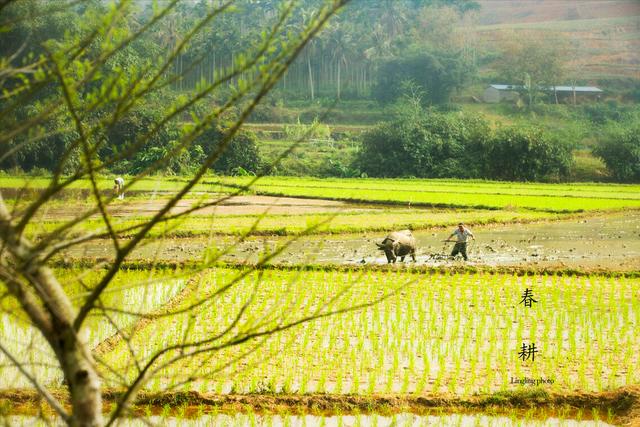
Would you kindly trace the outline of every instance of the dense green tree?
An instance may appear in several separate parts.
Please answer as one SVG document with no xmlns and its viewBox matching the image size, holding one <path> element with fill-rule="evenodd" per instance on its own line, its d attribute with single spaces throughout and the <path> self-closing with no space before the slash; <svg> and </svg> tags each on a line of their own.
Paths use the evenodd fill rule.
<svg viewBox="0 0 640 427">
<path fill-rule="evenodd" d="M 357 167 L 368 175 L 378 177 L 449 177 L 472 178 L 481 176 L 481 153 L 490 132 L 488 125 L 483 119 L 463 115 L 429 112 L 421 115 L 413 114 L 403 115 L 392 121 L 381 124 L 364 135 L 361 151 L 356 162 Z"/>
<path fill-rule="evenodd" d="M 30 142 L 31 135 L 27 134 L 19 136 L 0 145 L 0 169 L 16 168 L 23 171 L 30 172 L 37 169 L 52 171 L 58 169 L 65 173 L 77 167 L 79 160 L 79 151 L 75 149 L 69 151 L 73 143 L 78 137 L 77 131 L 68 125 L 68 118 L 60 116 L 48 120 L 38 127 L 37 132 L 43 133 L 40 137 Z M 19 109 L 12 119 L 17 123 L 28 120 L 28 118 L 41 113 L 41 108 L 37 105 L 30 105 Z M 69 155 L 64 156 L 65 152 Z"/>
<path fill-rule="evenodd" d="M 424 100 L 427 104 L 436 104 L 448 102 L 451 94 L 456 89 L 460 88 L 466 83 L 473 73 L 473 68 L 464 59 L 460 53 L 452 53 L 425 52 L 405 57 L 389 59 L 381 63 L 378 69 L 376 85 L 373 90 L 373 95 L 379 102 L 386 103 L 395 102 L 402 93 L 401 86 L 403 81 L 411 80 L 425 93 Z"/>
<path fill-rule="evenodd" d="M 425 112 L 413 101 L 413 108 L 410 101 L 406 96 L 401 102 L 396 119 L 379 125 L 364 135 L 362 148 L 354 165 L 369 176 L 382 177 L 474 178 L 521 181 L 550 180 L 562 179 L 568 174 L 572 161 L 571 147 L 551 137 L 540 129 L 519 126 L 503 127 L 493 132 L 484 119 L 456 113 Z"/>
<path fill-rule="evenodd" d="M 498 129 L 492 139 L 485 147 L 483 162 L 486 169 L 486 178 L 514 181 L 539 181 L 549 179 L 558 179 L 564 177 L 568 174 L 572 161 L 571 147 L 550 136 L 541 129 L 532 127 L 520 126 L 511 126 Z"/>
<path fill-rule="evenodd" d="M 240 172 L 256 173 L 260 172 L 261 162 L 258 149 L 257 139 L 254 133 L 246 130 L 238 133 L 232 137 L 224 150 L 222 150 L 220 145 L 225 139 L 228 129 L 218 125 L 219 126 L 213 126 L 196 139 L 195 144 L 200 147 L 205 156 L 211 155 L 218 150 L 222 151 L 217 161 L 213 164 L 212 168 L 216 171 L 223 174 L 236 174 Z"/>
<path fill-rule="evenodd" d="M 598 156 L 602 158 L 614 179 L 621 182 L 640 182 L 640 126 L 636 125 L 633 127 L 625 129 L 617 128 L 597 144 L 593 152 Z"/>
<path fill-rule="evenodd" d="M 410 55 L 414 52 L 435 51 L 432 40 L 425 40 L 426 26 L 430 29 L 434 19 L 442 23 L 437 27 L 440 34 L 446 33 L 451 40 L 456 39 L 454 28 L 459 23 L 461 16 L 478 8 L 478 3 L 474 1 L 408 0 L 391 0 L 377 1 L 359 0 L 346 7 L 324 35 L 292 66 L 280 87 L 287 96 L 300 98 L 301 93 L 308 99 L 322 97 L 332 98 L 345 97 L 370 97 L 372 89 L 378 80 L 378 64 L 394 58 Z M 442 39 L 435 43 L 440 50 L 457 52 L 467 48 L 459 43 L 443 46 Z M 444 61 L 445 68 L 455 65 Z M 438 19 L 441 14 L 447 19 Z M 449 19 L 453 13 L 456 19 Z"/>
<path fill-rule="evenodd" d="M 343 10 L 327 27 L 323 34 L 308 45 L 286 74 L 280 85 L 283 94 L 276 97 L 280 100 L 294 91 L 312 97 L 348 97 L 369 96 L 376 80 L 376 95 L 385 102 L 394 102 L 403 81 L 411 80 L 423 91 L 425 104 L 446 102 L 450 93 L 469 77 L 463 54 L 439 53 L 434 49 L 457 23 L 456 13 L 461 16 L 477 7 L 476 1 L 395 0 L 382 2 L 357 1 Z M 275 0 L 238 0 L 236 14 L 223 14 L 214 21 L 206 24 L 182 46 L 186 30 L 192 27 L 206 11 L 210 2 L 202 0 L 194 2 L 179 2 L 150 31 L 140 35 L 105 59 L 105 68 L 115 75 L 140 78 L 169 52 L 176 51 L 175 59 L 164 72 L 165 84 L 164 103 L 176 102 L 175 93 L 193 89 L 236 69 L 239 52 L 249 49 L 261 36 L 258 24 L 275 22 L 283 3 Z M 45 41 L 65 36 L 78 38 L 91 32 L 91 23 L 115 12 L 106 3 L 95 0 L 65 7 L 41 0 L 16 2 L 5 10 L 6 16 L 18 13 L 29 16 L 4 33 L 1 49 L 25 40 L 29 49 L 20 50 L 20 58 L 27 52 L 42 54 Z M 181 152 L 173 145 L 180 126 L 175 123 L 167 123 L 131 158 L 118 160 L 109 167 L 116 173 L 137 173 L 152 161 L 170 153 L 176 153 L 167 163 L 166 172 L 188 171 L 183 162 L 198 159 L 199 153 Z M 17 139 L 7 142 L 1 154 L 0 167 L 18 166 L 26 170 L 51 167 L 65 141 L 75 137 L 58 132 L 41 138 L 41 150 L 31 144 L 28 152 Z M 103 162 L 122 152 L 131 141 L 149 129 L 155 118 L 154 103 L 127 111 L 103 138 L 108 142 L 99 149 Z M 126 9 L 132 19 L 122 23 L 124 31 L 130 32 L 155 14 L 151 2 L 133 3 Z M 300 0 L 301 7 L 283 31 L 299 31 L 313 16 L 318 0 Z M 242 79 L 252 78 L 245 72 L 241 72 L 228 80 L 214 96 L 206 101 L 209 107 L 219 101 L 214 98 Z M 117 86 L 115 77 L 113 83 L 99 78 L 85 87 L 110 87 L 115 92 L 127 89 Z M 84 53 L 89 58 L 99 57 L 100 36 L 88 45 Z M 446 43 L 447 50 L 457 52 L 462 48 L 455 37 L 449 36 Z M 106 116 L 100 107 L 91 112 L 94 121 Z M 62 96 L 52 88 L 50 92 L 39 91 L 39 97 Z M 43 134 L 57 126 L 55 120 L 41 129 Z M 420 72 L 422 66 L 428 66 L 429 73 Z M 436 53 L 422 54 L 424 48 Z M 180 120 L 190 121 L 190 116 L 182 116 Z M 402 72 L 394 75 L 399 64 Z M 407 54 L 409 59 L 397 60 Z"/>
</svg>

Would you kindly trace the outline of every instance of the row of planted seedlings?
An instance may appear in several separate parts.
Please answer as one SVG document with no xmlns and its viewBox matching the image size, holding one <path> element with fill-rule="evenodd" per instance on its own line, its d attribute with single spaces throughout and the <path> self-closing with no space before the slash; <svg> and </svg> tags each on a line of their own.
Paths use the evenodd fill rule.
<svg viewBox="0 0 640 427">
<path fill-rule="evenodd" d="M 399 190 L 394 180 L 379 180 L 377 186 L 368 181 L 331 182 L 304 178 L 294 178 L 290 180 L 279 179 L 261 180 L 252 186 L 252 190 L 261 194 L 295 197 L 310 197 L 322 199 L 334 199 L 394 203 L 405 203 L 490 208 L 516 207 L 557 212 L 575 212 L 629 208 L 640 208 L 640 199 L 633 187 L 621 186 L 622 194 L 613 191 L 592 193 L 576 196 L 575 192 L 555 192 L 553 186 L 549 185 L 549 191 L 543 190 L 534 194 L 510 194 L 509 186 L 514 184 L 497 183 L 485 192 L 480 189 L 476 191 L 465 189 L 466 183 L 450 188 L 435 188 L 427 190 L 420 182 L 411 182 L 409 186 Z M 226 178 L 227 182 L 241 183 L 243 178 Z"/>
<path fill-rule="evenodd" d="M 601 390 L 639 381 L 640 377 L 634 367 L 640 364 L 639 301 L 640 279 L 591 276 L 520 276 L 497 274 L 420 274 L 398 271 L 300 271 L 268 270 L 253 272 L 231 269 L 214 269 L 202 276 L 196 291 L 181 303 L 180 314 L 156 320 L 135 333 L 127 347 L 123 342 L 103 357 L 112 367 L 130 377 L 136 374 L 135 366 L 150 360 L 154 354 L 176 344 L 208 342 L 199 354 L 166 366 L 160 366 L 176 355 L 171 352 L 158 359 L 159 371 L 146 387 L 155 391 L 175 388 L 220 393 L 283 392 L 375 393 L 384 392 L 449 392 L 462 395 L 521 387 L 512 380 L 526 377 L 554 380 L 544 387 L 563 389 Z M 392 292 L 378 304 L 321 318 L 277 333 L 229 346 L 235 336 L 240 338 L 313 315 L 326 306 L 335 311 L 376 300 Z M 536 343 L 535 360 L 519 358 L 521 345 Z M 532 290 L 535 301 L 530 308 L 520 303 L 526 288 Z M 224 288 L 240 276 L 235 286 Z"/>
<path fill-rule="evenodd" d="M 495 194 L 555 196 L 573 197 L 577 195 L 584 197 L 626 198 L 640 199 L 640 186 L 636 184 L 614 184 L 572 183 L 566 184 L 548 183 L 514 182 L 476 180 L 418 179 L 396 179 L 324 178 L 294 177 L 277 177 L 271 176 L 260 179 L 256 184 L 262 187 L 278 186 L 289 187 L 326 188 L 365 190 L 432 192 L 487 194 Z M 221 181 L 237 184 L 249 184 L 250 178 L 245 177 L 226 177 Z M 617 191 L 612 193 L 612 187 Z"/>
<path fill-rule="evenodd" d="M 139 320 L 140 314 L 151 313 L 171 300 L 184 288 L 188 277 L 180 270 L 169 272 L 162 270 L 133 270 L 121 272 L 103 294 L 101 300 L 102 308 L 89 317 L 82 330 L 83 337 L 93 349 L 106 339 L 114 335 L 118 330 L 125 331 Z M 41 384 L 56 386 L 62 384 L 63 377 L 53 353 L 45 340 L 36 328 L 32 326 L 16 301 L 11 298 L 4 298 L 0 310 L 0 336 L 8 352 L 22 360 L 26 357 L 25 369 Z M 70 269 L 56 269 L 55 275 L 71 296 L 72 303 L 77 306 L 81 305 L 90 290 L 100 279 L 106 271 L 99 268 L 90 270 Z M 0 388 L 15 387 L 31 387 L 31 382 L 24 377 L 5 355 L 0 353 Z"/>
<path fill-rule="evenodd" d="M 319 224 L 315 232 L 326 233 L 338 233 L 371 230 L 385 230 L 405 227 L 409 224 L 418 224 L 422 227 L 433 227 L 454 225 L 461 221 L 478 225 L 483 224 L 520 221 L 524 222 L 545 219 L 560 219 L 563 215 L 546 212 L 523 210 L 462 210 L 430 210 L 427 219 L 423 209 L 360 209 L 356 211 L 345 210 L 338 213 L 334 211 L 294 214 L 268 214 L 262 217 L 262 212 L 249 215 L 219 215 L 213 214 L 197 215 L 161 223 L 152 229 L 149 235 L 153 237 L 185 237 L 208 236 L 212 234 L 238 234 L 248 232 L 251 228 L 255 234 L 281 233 L 292 234 L 303 232 L 311 226 Z M 51 231 L 65 222 L 47 219 L 30 225 L 26 230 L 28 237 L 34 237 Z M 139 224 L 149 217 L 142 216 L 136 217 L 128 216 L 113 222 L 116 229 L 125 229 Z M 86 221 L 76 228 L 76 232 L 92 230 L 101 227 L 103 223 L 100 217 Z"/>
</svg>

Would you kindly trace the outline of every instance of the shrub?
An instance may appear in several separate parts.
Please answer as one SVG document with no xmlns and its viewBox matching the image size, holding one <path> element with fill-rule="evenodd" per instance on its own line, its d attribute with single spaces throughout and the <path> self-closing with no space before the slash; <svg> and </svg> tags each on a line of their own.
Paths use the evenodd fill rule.
<svg viewBox="0 0 640 427">
<path fill-rule="evenodd" d="M 610 121 L 614 121 L 619 122 L 625 119 L 631 109 L 623 105 L 619 105 L 614 99 L 605 103 L 596 103 L 584 104 L 582 107 L 584 113 L 589 120 L 595 124 L 602 125 Z"/>
<path fill-rule="evenodd" d="M 313 139 L 321 139 L 326 140 L 331 139 L 331 130 L 328 125 L 320 123 L 316 116 L 311 124 L 301 124 L 299 118 L 296 124 L 284 125 L 283 131 L 287 139 L 296 141 L 304 139 L 304 140 Z"/>
<path fill-rule="evenodd" d="M 594 150 L 594 154 L 602 158 L 611 174 L 617 181 L 626 182 L 640 182 L 640 126 L 637 125 L 631 128 L 623 129 L 618 128 L 613 131 L 604 139 L 599 142 Z"/>
<path fill-rule="evenodd" d="M 422 51 L 412 55 L 386 60 L 379 64 L 376 84 L 373 89 L 373 97 L 381 103 L 390 103 L 395 102 L 402 92 L 401 87 L 403 81 L 410 80 L 414 82 L 427 94 L 422 100 L 427 104 L 438 104 L 448 102 L 451 94 L 454 90 L 462 87 L 471 77 L 475 72 L 475 68 L 462 57 L 461 53 L 439 52 L 426 52 Z"/>
<path fill-rule="evenodd" d="M 413 114 L 405 114 L 390 122 L 383 123 L 363 135 L 362 146 L 353 169 L 363 172 L 369 176 L 380 177 L 472 178 L 479 178 L 509 180 L 556 180 L 567 177 L 572 163 L 571 146 L 551 137 L 540 129 L 518 126 L 503 128 L 492 134 L 487 122 L 483 118 L 467 116 L 458 113 L 446 114 L 431 112 L 419 114 L 416 110 Z"/>
<path fill-rule="evenodd" d="M 232 175 L 233 174 L 250 174 L 255 173 L 261 168 L 261 162 L 257 146 L 257 139 L 254 133 L 247 131 L 241 131 L 234 136 L 220 156 L 213 165 L 213 169 L 220 173 Z M 219 125 L 212 127 L 196 139 L 195 146 L 201 147 L 204 156 L 208 156 L 217 150 L 228 130 Z"/>
<path fill-rule="evenodd" d="M 516 181 L 535 181 L 564 178 L 568 175 L 572 162 L 571 147 L 548 135 L 539 128 L 518 126 L 511 126 L 498 129 L 484 151 L 484 162 L 486 169 L 486 178 Z"/>
<path fill-rule="evenodd" d="M 114 126 L 110 127 L 106 135 L 108 143 L 100 149 L 99 153 L 101 161 L 110 161 L 116 156 L 129 150 L 133 151 L 133 156 L 128 156 L 110 166 L 112 171 L 119 174 L 139 174 L 158 160 L 166 159 L 165 172 L 170 174 L 183 172 L 182 167 L 187 164 L 189 155 L 184 149 L 175 154 L 175 142 L 179 137 L 179 131 L 175 123 L 167 123 L 149 139 L 145 141 L 140 140 L 152 129 L 162 116 L 162 105 L 158 102 L 153 102 L 141 106 L 133 110 L 116 122 Z M 141 147 L 132 149 L 137 143 L 142 143 Z"/>
<path fill-rule="evenodd" d="M 293 122 L 296 117 L 296 112 L 283 107 L 280 103 L 275 105 L 259 104 L 256 106 L 249 119 L 250 122 L 265 123 L 284 123 Z"/>
<path fill-rule="evenodd" d="M 468 178 L 479 177 L 481 171 L 479 159 L 481 151 L 490 132 L 487 123 L 482 119 L 456 114 L 445 114 L 430 112 L 425 114 L 407 114 L 391 122 L 381 124 L 363 135 L 363 144 L 354 168 L 364 172 L 369 176 L 384 177 L 451 177 Z"/>
</svg>

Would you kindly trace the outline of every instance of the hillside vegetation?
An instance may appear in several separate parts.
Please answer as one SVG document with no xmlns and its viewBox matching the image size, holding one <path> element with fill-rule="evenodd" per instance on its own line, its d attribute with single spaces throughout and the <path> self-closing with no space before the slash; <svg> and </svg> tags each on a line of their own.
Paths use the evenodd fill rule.
<svg viewBox="0 0 640 427">
<path fill-rule="evenodd" d="M 567 65 L 575 72 L 578 79 L 584 81 L 607 80 L 618 80 L 622 78 L 638 79 L 640 75 L 640 3 L 632 0 L 598 1 L 509 1 L 481 0 L 476 30 L 481 40 L 481 44 L 487 52 L 497 52 L 504 41 L 513 37 L 513 33 L 526 32 L 535 37 L 544 37 L 557 42 L 567 44 Z"/>
<path fill-rule="evenodd" d="M 638 2 L 486 1 L 399 0 L 391 2 L 351 2 L 297 57 L 274 88 L 249 115 L 246 130 L 233 137 L 226 154 L 210 167 L 218 173 L 238 175 L 251 174 L 333 176 L 337 177 L 378 176 L 547 180 L 635 181 L 636 139 L 623 137 L 622 129 L 635 129 L 638 123 L 640 47 L 640 7 Z M 187 25 L 196 21 L 204 6 L 200 3 L 185 3 L 172 12 L 171 20 L 128 46 L 125 53 L 110 60 L 109 67 L 134 75 L 168 46 L 178 51 L 166 75 L 174 75 L 153 98 L 131 110 L 106 132 L 98 155 L 114 174 L 138 174 L 155 161 L 165 158 L 164 174 L 190 174 L 196 165 L 218 148 L 245 105 L 224 107 L 223 97 L 247 85 L 252 77 L 247 71 L 234 74 L 217 95 L 202 96 L 192 106 L 170 120 L 133 155 L 115 162 L 108 161 L 139 136 L 148 133 L 167 105 L 179 105 L 185 94 L 213 81 L 216 76 L 242 68 L 246 60 L 235 52 L 251 47 L 259 35 L 253 28 L 264 18 L 274 21 L 277 2 L 264 1 L 239 4 L 236 13 L 213 25 L 207 25 L 198 38 L 181 48 L 177 19 Z M 64 122 L 52 120 L 32 132 L 41 134 L 32 145 L 13 137 L 0 147 L 0 169 L 45 174 L 54 170 L 61 153 L 78 137 Z M 36 54 L 43 53 L 45 44 L 83 34 L 82 21 L 100 7 L 48 13 L 35 22 L 20 22 L 5 35 L 8 42 L 28 39 Z M 519 139 L 535 146 L 561 150 L 563 155 L 539 158 L 537 163 L 558 165 L 546 170 L 512 172 L 525 166 L 509 164 L 517 159 L 498 148 L 507 145 L 509 135 L 528 133 L 536 136 Z M 382 161 L 398 152 L 392 148 L 410 143 L 401 133 L 402 125 L 382 131 L 385 122 L 412 124 L 424 122 L 419 128 L 435 138 L 420 137 L 410 141 L 415 147 L 405 150 L 414 163 L 399 162 L 391 174 Z M 520 85 L 518 102 L 493 105 L 480 103 L 483 91 L 492 81 Z M 598 99 L 555 99 L 545 88 L 564 84 L 601 86 L 605 93 Z M 188 150 L 174 144 L 184 129 L 191 129 L 211 111 L 221 111 L 212 130 L 200 134 Z M 8 109 L 6 124 L 22 122 L 60 95 L 42 91 L 32 105 Z M 461 122 L 472 118 L 483 126 L 481 138 L 463 137 L 464 132 L 444 132 L 439 123 Z M 455 150 L 470 151 L 468 141 L 491 155 L 468 168 L 460 167 Z M 60 171 L 66 173 L 82 159 L 78 151 L 71 151 Z M 367 157 L 366 133 L 369 141 L 385 141 L 376 155 Z M 151 5 L 142 2 L 133 14 L 141 19 L 153 13 Z M 292 25 L 302 25 L 308 17 L 304 8 L 292 15 Z M 488 163 L 501 152 L 500 167 Z M 8 56 L 13 54 L 7 42 L 0 51 Z M 75 32 L 66 31 L 58 23 L 66 22 Z M 49 3 L 35 2 L 46 11 Z M 617 140 L 624 140 L 624 147 L 615 146 Z M 310 7 L 314 1 L 306 0 L 301 3 Z M 15 60 L 24 60 L 19 50 Z M 21 9 L 7 8 L 13 14 Z"/>
</svg>

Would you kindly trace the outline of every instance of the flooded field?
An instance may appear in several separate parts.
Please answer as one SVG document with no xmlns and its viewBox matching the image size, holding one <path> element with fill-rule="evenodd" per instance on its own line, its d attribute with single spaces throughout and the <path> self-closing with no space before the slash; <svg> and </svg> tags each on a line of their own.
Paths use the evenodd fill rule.
<svg viewBox="0 0 640 427">
<path fill-rule="evenodd" d="M 493 266 L 551 266 L 567 268 L 593 268 L 619 270 L 634 270 L 640 266 L 640 212 L 632 211 L 625 214 L 610 214 L 563 221 L 526 224 L 515 224 L 473 227 L 477 240 L 469 244 L 469 264 Z M 273 251 L 290 241 L 285 250 L 274 258 L 273 263 L 293 264 L 308 263 L 335 264 L 383 264 L 387 262 L 384 254 L 376 249 L 375 242 L 384 239 L 384 233 L 360 233 L 354 234 L 307 236 L 292 240 L 292 237 L 251 237 L 237 244 L 223 259 L 230 261 L 254 263 L 267 251 Z M 133 258 L 171 260 L 199 260 L 208 249 L 223 250 L 236 242 L 233 237 L 214 236 L 202 238 L 179 238 L 150 241 L 134 253 Z M 457 265 L 464 261 L 447 259 L 453 243 L 442 243 L 454 229 L 414 231 L 418 244 L 417 265 Z M 109 257 L 111 247 L 98 242 L 79 247 L 69 254 L 74 257 Z"/>
</svg>

